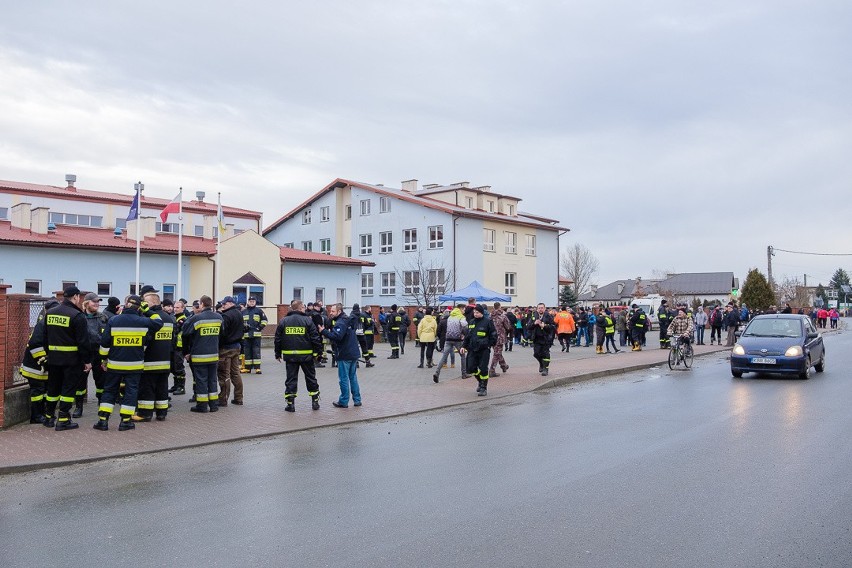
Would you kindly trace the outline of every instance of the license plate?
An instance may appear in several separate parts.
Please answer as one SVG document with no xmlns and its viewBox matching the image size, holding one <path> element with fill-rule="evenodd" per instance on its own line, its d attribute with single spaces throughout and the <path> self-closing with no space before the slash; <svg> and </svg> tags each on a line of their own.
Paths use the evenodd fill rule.
<svg viewBox="0 0 852 568">
<path fill-rule="evenodd" d="M 752 358 L 750 363 L 757 364 L 772 364 L 772 365 L 776 364 L 776 359 L 774 358 Z"/>
</svg>

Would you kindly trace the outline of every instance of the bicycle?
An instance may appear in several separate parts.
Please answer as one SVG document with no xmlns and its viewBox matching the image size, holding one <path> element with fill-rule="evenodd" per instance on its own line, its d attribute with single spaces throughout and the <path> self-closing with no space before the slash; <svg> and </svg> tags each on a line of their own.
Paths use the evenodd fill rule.
<svg viewBox="0 0 852 568">
<path fill-rule="evenodd" d="M 673 338 L 670 352 L 668 358 L 668 366 L 672 371 L 682 363 L 686 369 L 691 368 L 694 358 L 694 351 L 691 343 L 682 343 L 679 336 L 678 338 Z"/>
</svg>

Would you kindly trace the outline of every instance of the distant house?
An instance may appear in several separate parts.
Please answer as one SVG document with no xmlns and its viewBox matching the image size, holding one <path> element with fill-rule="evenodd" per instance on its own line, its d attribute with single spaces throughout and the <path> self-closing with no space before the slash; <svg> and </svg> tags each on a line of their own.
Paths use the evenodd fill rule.
<svg viewBox="0 0 852 568">
<path fill-rule="evenodd" d="M 693 300 L 727 303 L 731 298 L 731 292 L 739 287 L 738 279 L 734 277 L 733 272 L 709 272 L 705 273 L 690 273 L 670 274 L 667 278 L 658 280 L 644 280 L 640 278 L 614 281 L 604 286 L 592 286 L 590 291 L 578 296 L 578 304 L 586 308 L 602 304 L 607 306 L 628 304 L 633 297 L 654 294 L 658 294 L 676 301 L 684 301 L 691 304 Z"/>
</svg>

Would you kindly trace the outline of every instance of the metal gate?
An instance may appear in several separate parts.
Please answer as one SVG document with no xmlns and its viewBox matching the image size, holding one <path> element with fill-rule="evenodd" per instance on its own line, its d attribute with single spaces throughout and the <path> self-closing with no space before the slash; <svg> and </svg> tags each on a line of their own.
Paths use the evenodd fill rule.
<svg viewBox="0 0 852 568">
<path fill-rule="evenodd" d="M 7 300 L 8 311 L 6 341 L 4 346 L 6 367 L 3 371 L 4 385 L 6 389 L 20 385 L 27 384 L 26 378 L 22 377 L 19 371 L 27 343 L 39 316 L 43 311 L 45 303 L 54 298 L 40 297 L 35 297 L 28 295 L 8 295 Z"/>
</svg>

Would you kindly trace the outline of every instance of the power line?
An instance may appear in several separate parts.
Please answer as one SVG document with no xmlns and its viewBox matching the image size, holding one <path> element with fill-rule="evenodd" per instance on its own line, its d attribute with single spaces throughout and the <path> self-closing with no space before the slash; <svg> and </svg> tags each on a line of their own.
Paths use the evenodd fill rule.
<svg viewBox="0 0 852 568">
<path fill-rule="evenodd" d="M 780 249 L 776 247 L 771 247 L 772 251 L 777 251 L 795 254 L 809 255 L 826 256 L 852 256 L 852 253 L 822 253 L 812 252 L 794 251 L 790 250 Z"/>
</svg>

